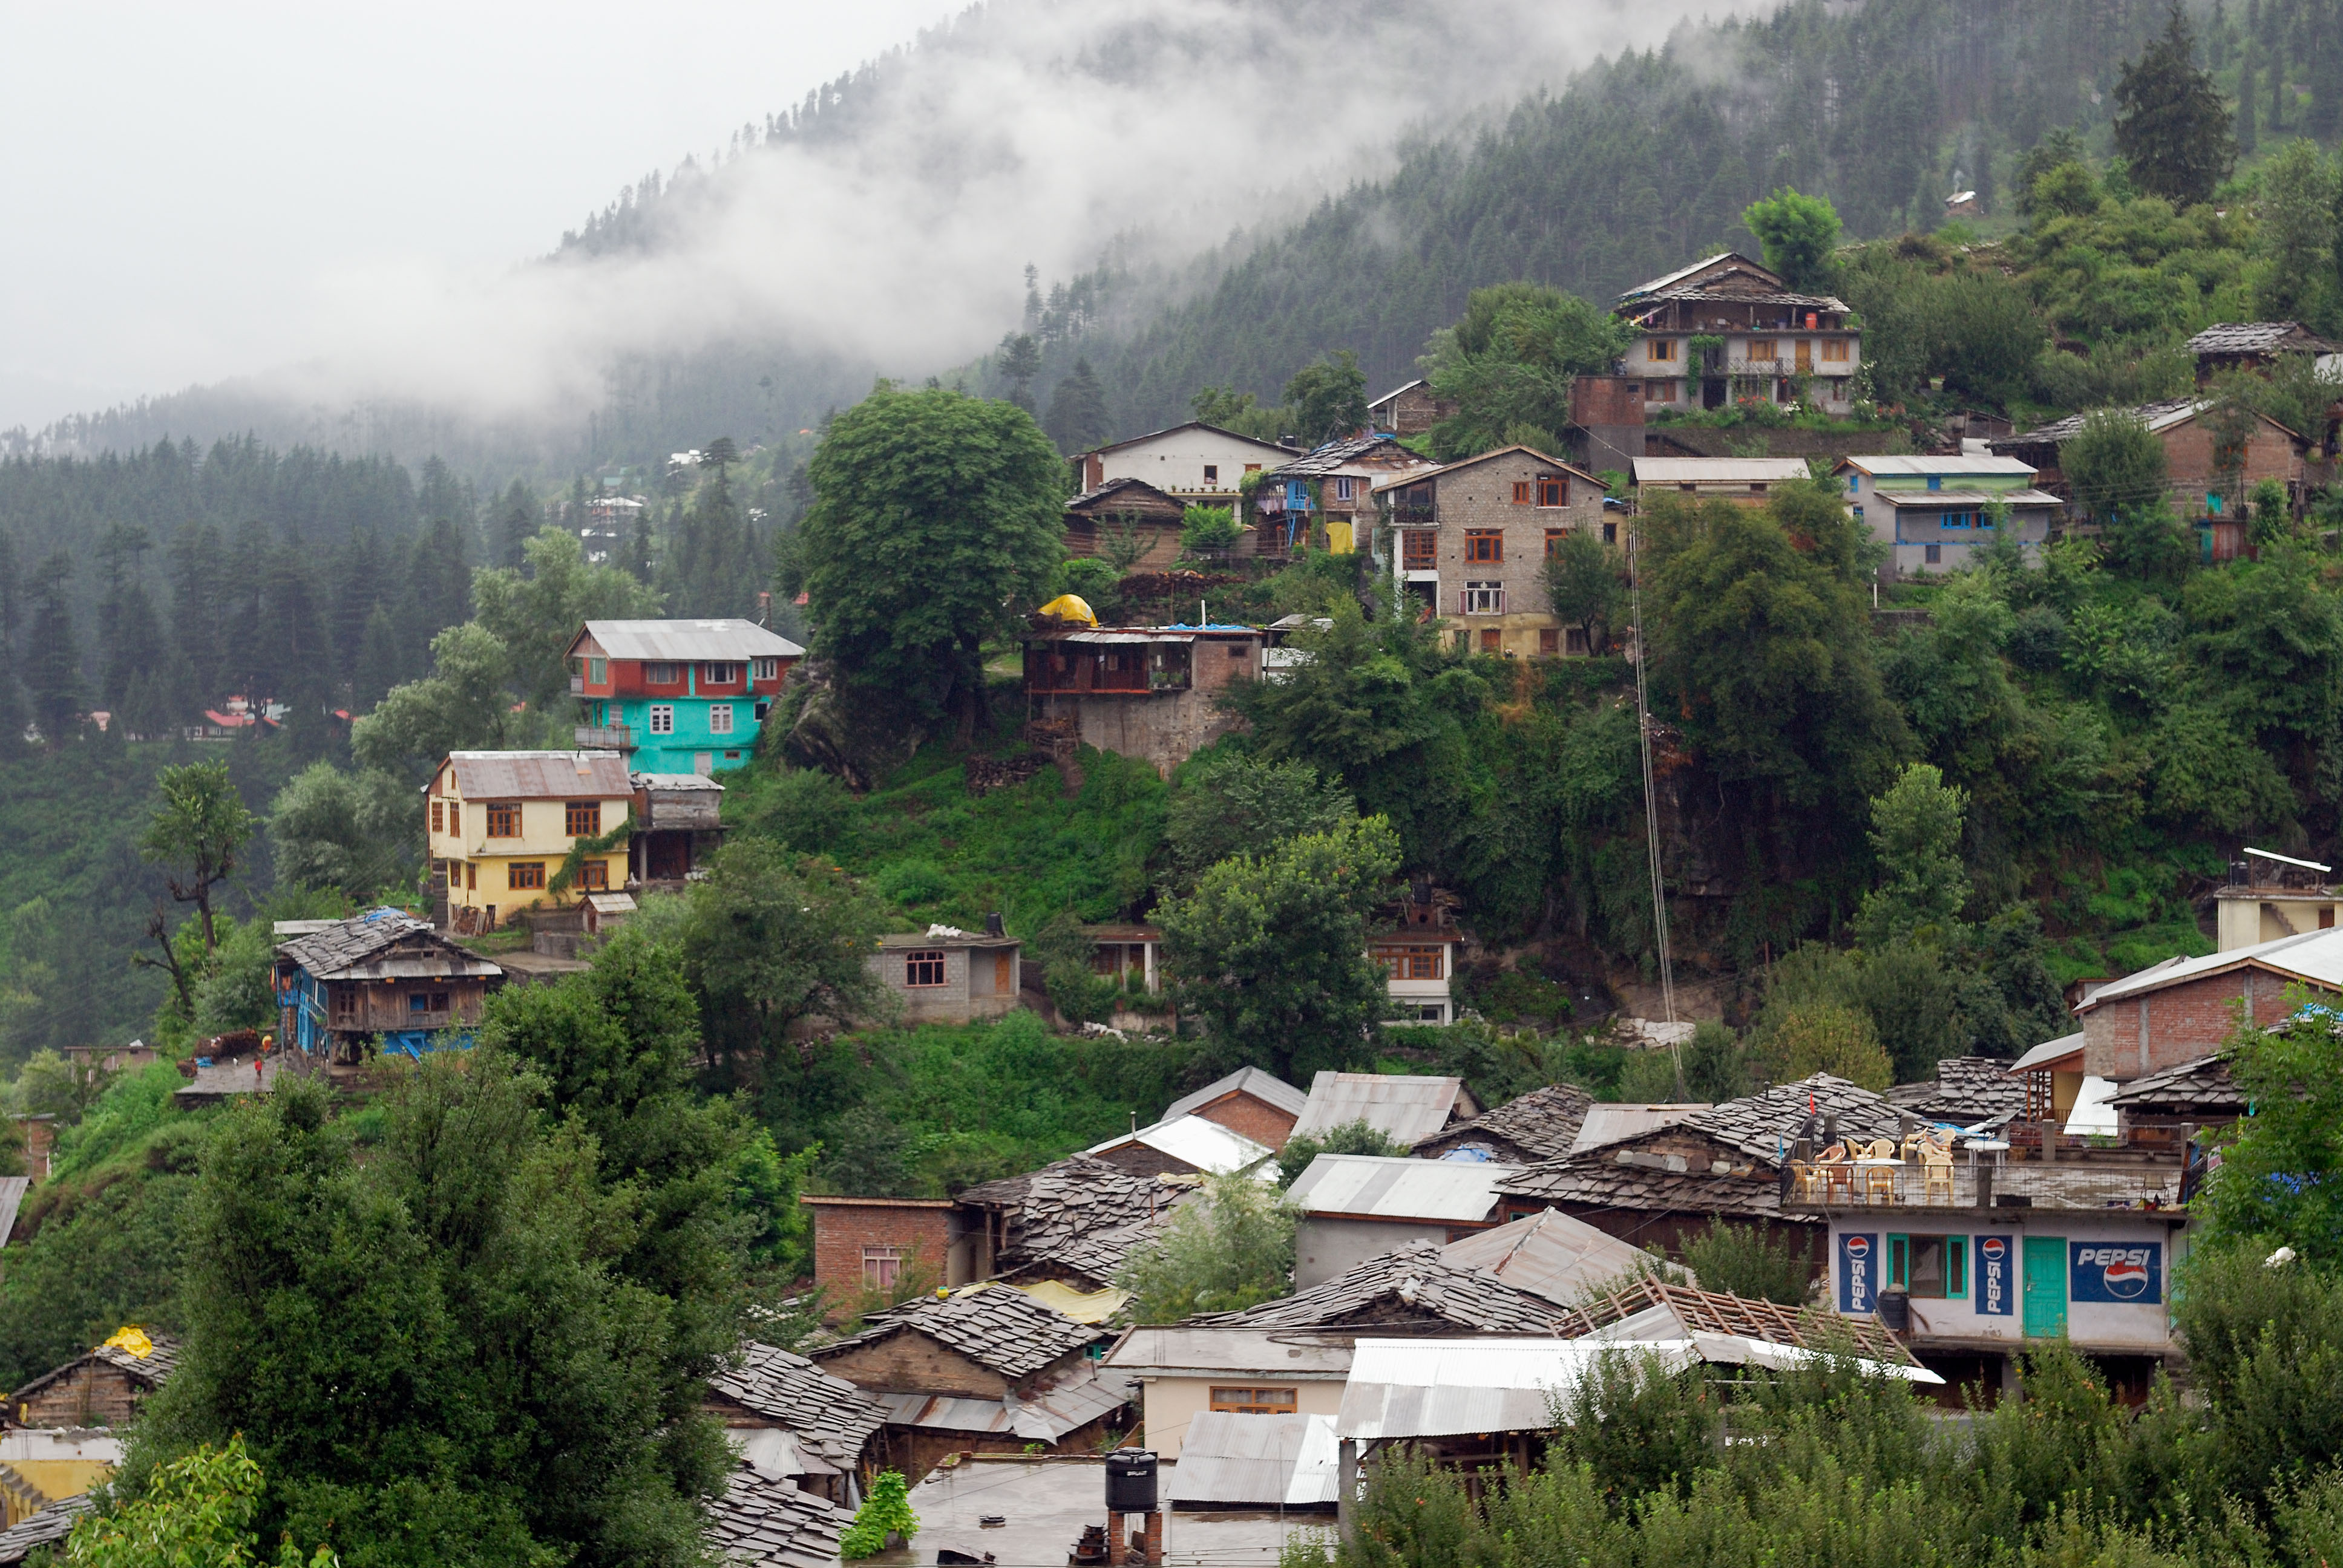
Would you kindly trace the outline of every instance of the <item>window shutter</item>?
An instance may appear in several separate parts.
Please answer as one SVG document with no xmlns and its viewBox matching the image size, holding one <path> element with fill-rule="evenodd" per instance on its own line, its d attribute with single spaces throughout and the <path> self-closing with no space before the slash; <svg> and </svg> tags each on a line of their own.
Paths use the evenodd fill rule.
<svg viewBox="0 0 2343 1568">
<path fill-rule="evenodd" d="M 1463 615 L 1470 612 L 1471 589 L 1459 589 L 1458 614 Z"/>
</svg>

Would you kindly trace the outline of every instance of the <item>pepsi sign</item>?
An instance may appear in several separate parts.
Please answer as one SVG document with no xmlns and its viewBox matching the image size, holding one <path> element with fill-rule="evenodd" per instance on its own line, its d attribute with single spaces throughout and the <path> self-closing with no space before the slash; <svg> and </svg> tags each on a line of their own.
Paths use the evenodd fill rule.
<svg viewBox="0 0 2343 1568">
<path fill-rule="evenodd" d="M 2135 1242 L 2071 1241 L 2069 1298 L 2076 1302 L 2118 1304 L 2153 1304 L 2161 1302 L 2161 1242 Z"/>
<path fill-rule="evenodd" d="M 1975 1257 L 1973 1298 L 1976 1313 L 1986 1315 L 2013 1315 L 2016 1293 L 2016 1247 L 2010 1236 L 1996 1234 L 1976 1237 L 1974 1242 Z"/>
<path fill-rule="evenodd" d="M 1866 1233 L 1841 1233 L 1838 1243 L 1838 1308 L 1845 1314 L 1867 1314 L 1875 1311 L 1882 1258 L 1878 1236 Z"/>
</svg>

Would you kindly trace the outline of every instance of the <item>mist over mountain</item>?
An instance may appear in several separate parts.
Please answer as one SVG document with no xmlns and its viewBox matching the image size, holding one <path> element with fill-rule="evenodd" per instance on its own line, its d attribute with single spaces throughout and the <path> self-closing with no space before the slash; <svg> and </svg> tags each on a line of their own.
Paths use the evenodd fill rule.
<svg viewBox="0 0 2343 1568">
<path fill-rule="evenodd" d="M 2102 120 L 2116 65 L 2163 14 L 2156 0 L 1798 0 L 1767 15 L 1689 22 L 1689 4 L 1275 0 L 994 0 L 739 132 L 723 157 L 643 177 L 535 262 L 479 288 L 416 284 L 352 302 L 336 337 L 303 365 L 64 421 L 14 445 L 85 452 L 230 434 L 417 460 L 432 454 L 482 477 L 639 460 L 726 432 L 746 442 L 792 437 L 884 376 L 961 375 L 997 391 L 983 355 L 1020 324 L 1044 341 L 1041 397 L 1083 355 L 1099 366 L 1118 429 L 1165 421 L 1206 383 L 1273 393 L 1292 370 L 1329 348 L 1355 347 L 1377 386 L 1409 376 L 1424 339 L 1479 284 L 1523 276 L 1599 297 L 1740 236 L 1740 208 L 1782 183 L 1832 196 L 1856 236 L 1930 220 L 1956 173 L 1975 183 L 2051 126 Z"/>
</svg>

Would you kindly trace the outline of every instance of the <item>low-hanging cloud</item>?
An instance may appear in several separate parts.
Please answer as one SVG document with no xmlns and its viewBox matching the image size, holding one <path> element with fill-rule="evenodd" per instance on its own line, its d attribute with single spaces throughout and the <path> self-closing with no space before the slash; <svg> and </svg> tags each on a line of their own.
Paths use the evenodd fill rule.
<svg viewBox="0 0 2343 1568">
<path fill-rule="evenodd" d="M 1238 231 L 1300 216 L 1323 193 L 1389 169 L 1403 134 L 1439 127 L 1564 82 L 1607 53 L 1657 45 L 1694 9 L 1684 0 L 995 0 L 956 17 L 864 72 L 847 101 L 668 187 L 647 245 L 563 255 L 488 276 L 407 265 L 347 272 L 327 281 L 309 325 L 316 355 L 258 385 L 316 407 L 374 398 L 411 399 L 494 420 L 573 419 L 598 402 L 615 360 L 689 354 L 745 336 L 915 376 L 981 354 L 1019 315 L 1029 261 L 1053 277 L 1088 267 L 1117 238 L 1166 262 L 1197 255 Z"/>
</svg>

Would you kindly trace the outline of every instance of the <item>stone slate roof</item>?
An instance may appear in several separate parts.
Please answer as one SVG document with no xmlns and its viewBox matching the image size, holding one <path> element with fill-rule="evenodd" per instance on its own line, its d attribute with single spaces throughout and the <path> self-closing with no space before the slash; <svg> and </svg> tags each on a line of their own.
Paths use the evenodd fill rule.
<svg viewBox="0 0 2343 1568">
<path fill-rule="evenodd" d="M 1544 1298 L 1511 1286 L 1492 1273 L 1447 1260 L 1437 1243 L 1421 1240 L 1360 1262 L 1335 1278 L 1293 1296 L 1234 1312 L 1202 1315 L 1188 1321 L 1198 1325 L 1234 1328 L 1325 1328 L 1354 1324 L 1383 1329 L 1398 1324 L 1449 1325 L 1474 1332 L 1554 1334 L 1564 1310 Z"/>
<path fill-rule="evenodd" d="M 1431 460 L 1403 446 L 1394 435 L 1372 433 L 1328 443 L 1269 472 L 1265 477 L 1271 480 L 1324 476 L 1373 458 L 1401 467 L 1433 467 Z"/>
<path fill-rule="evenodd" d="M 1966 1126 L 2023 1111 L 2024 1081 L 2009 1076 L 2010 1061 L 1980 1055 L 1938 1060 L 1936 1079 L 1895 1087 L 1882 1098 L 1926 1120 L 1952 1121 Z"/>
<path fill-rule="evenodd" d="M 86 1493 L 67 1498 L 37 1512 L 0 1533 L 0 1564 L 20 1563 L 35 1549 L 62 1542 L 70 1533 L 76 1520 L 94 1507 L 94 1501 Z"/>
<path fill-rule="evenodd" d="M 1842 1135 L 1871 1139 L 1897 1137 L 1902 1124 L 1896 1107 L 1885 1098 L 1847 1081 L 1826 1074 L 1816 1074 L 1797 1082 L 1776 1086 L 1690 1114 L 1680 1125 L 1704 1132 L 1775 1169 L 1810 1112 L 1837 1114 Z"/>
<path fill-rule="evenodd" d="M 1778 1179 L 1770 1168 L 1754 1168 L 1762 1174 L 1741 1176 L 1687 1171 L 1680 1171 L 1617 1163 L 1613 1150 L 1601 1149 L 1530 1168 L 1516 1174 L 1503 1190 L 1506 1195 L 1530 1199 L 1565 1208 L 1615 1209 L 1768 1219 L 1785 1218 L 1780 1201 Z"/>
<path fill-rule="evenodd" d="M 1873 1318 L 1844 1317 L 1723 1292 L 1710 1292 L 1647 1276 L 1606 1297 L 1568 1312 L 1564 1332 L 1573 1339 L 1597 1332 L 1656 1308 L 1672 1313 L 1686 1332 L 1729 1334 L 1813 1350 L 1832 1348 L 1835 1339 L 1857 1356 L 1906 1365 L 1919 1365 L 1917 1360 Z"/>
<path fill-rule="evenodd" d="M 2226 323 L 2208 327 L 2190 338 L 2185 346 L 2192 355 L 2226 354 L 2258 354 L 2289 350 L 2310 352 L 2332 351 L 2336 347 L 2294 321 Z"/>
<path fill-rule="evenodd" d="M 500 968 L 440 936 L 426 922 L 386 907 L 338 921 L 322 930 L 279 943 L 278 953 L 317 979 L 359 978 L 417 978 L 425 976 L 495 976 L 502 974 Z M 407 950 L 394 960 L 387 955 L 399 949 Z"/>
<path fill-rule="evenodd" d="M 1198 1191 L 1193 1181 L 1131 1174 L 1106 1161 L 1077 1154 L 1027 1174 L 967 1188 L 958 1197 L 962 1205 L 1007 1210 L 1010 1218 L 999 1261 L 1004 1272 L 1049 1263 L 1072 1270 L 1101 1284 L 1110 1283 L 1130 1251 L 1161 1224 L 1173 1207 Z"/>
<path fill-rule="evenodd" d="M 1183 518 L 1185 503 L 1142 480 L 1129 477 L 1113 478 L 1065 502 L 1065 511 L 1089 517 L 1098 513 L 1115 518 L 1126 513 L 1153 524 L 1177 524 Z"/>
<path fill-rule="evenodd" d="M 8 1395 L 10 1404 L 17 1403 L 92 1362 L 102 1362 L 124 1371 L 149 1389 L 158 1388 L 176 1371 L 181 1342 L 168 1336 L 151 1336 L 152 1351 L 144 1359 L 118 1347 L 105 1344 L 35 1378 Z"/>
<path fill-rule="evenodd" d="M 1419 1158 L 1438 1158 L 1459 1147 L 1476 1142 L 1487 1146 L 1501 1162 L 1527 1163 L 1568 1155 L 1593 1100 L 1587 1092 L 1573 1085 L 1554 1085 L 1533 1091 L 1480 1116 L 1455 1124 L 1419 1142 L 1413 1151 Z"/>
<path fill-rule="evenodd" d="M 2130 1081 L 2110 1098 L 2109 1103 L 2118 1108 L 2152 1114 L 2209 1113 L 2228 1116 L 2243 1115 L 2247 1099 L 2236 1085 L 2225 1059 L 2218 1055 L 2208 1055 Z"/>
<path fill-rule="evenodd" d="M 824 1359 L 845 1349 L 872 1343 L 901 1332 L 920 1332 L 1011 1380 L 1021 1379 L 1105 1336 L 1102 1329 L 1081 1323 L 1018 1291 L 1002 1286 L 980 1286 L 944 1298 L 924 1297 L 873 1316 L 870 1328 L 822 1348 L 817 1357 Z"/>
<path fill-rule="evenodd" d="M 854 1515 L 815 1494 L 800 1491 L 788 1481 L 767 1480 L 746 1467 L 734 1473 L 723 1494 L 710 1501 L 707 1537 L 729 1563 L 745 1565 L 771 1565 L 775 1568 L 821 1568 L 840 1562 L 839 1538 Z"/>
<path fill-rule="evenodd" d="M 884 1423 L 885 1412 L 877 1401 L 851 1383 L 823 1372 L 810 1360 L 769 1345 L 749 1342 L 743 1344 L 738 1364 L 721 1367 L 709 1379 L 711 1391 L 759 1414 L 768 1416 L 840 1469 L 852 1468 L 870 1437 Z"/>
</svg>

